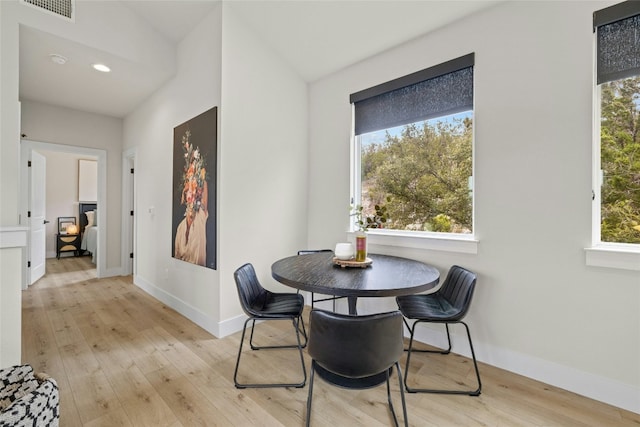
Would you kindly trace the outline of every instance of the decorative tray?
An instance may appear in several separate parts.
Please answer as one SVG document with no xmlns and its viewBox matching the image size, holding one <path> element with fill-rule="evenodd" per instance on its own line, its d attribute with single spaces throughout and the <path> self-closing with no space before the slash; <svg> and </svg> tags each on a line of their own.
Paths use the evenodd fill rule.
<svg viewBox="0 0 640 427">
<path fill-rule="evenodd" d="M 337 259 L 339 258 L 335 257 L 333 259 L 334 264 L 341 266 L 343 268 L 350 267 L 361 268 L 365 268 L 372 264 L 372 259 L 367 257 L 364 261 L 357 261 L 353 258 L 348 260 Z"/>
</svg>

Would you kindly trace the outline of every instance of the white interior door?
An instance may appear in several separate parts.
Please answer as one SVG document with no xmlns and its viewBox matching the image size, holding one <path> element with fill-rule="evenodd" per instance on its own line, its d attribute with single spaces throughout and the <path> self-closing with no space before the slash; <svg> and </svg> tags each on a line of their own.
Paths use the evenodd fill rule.
<svg viewBox="0 0 640 427">
<path fill-rule="evenodd" d="M 45 254 L 46 240 L 46 158 L 42 155 L 32 150 L 31 157 L 31 167 L 29 168 L 30 180 L 30 188 L 29 209 L 30 213 L 29 222 L 30 234 L 29 259 L 31 267 L 30 269 L 30 279 L 29 283 L 33 284 L 45 274 L 46 270 Z"/>
</svg>

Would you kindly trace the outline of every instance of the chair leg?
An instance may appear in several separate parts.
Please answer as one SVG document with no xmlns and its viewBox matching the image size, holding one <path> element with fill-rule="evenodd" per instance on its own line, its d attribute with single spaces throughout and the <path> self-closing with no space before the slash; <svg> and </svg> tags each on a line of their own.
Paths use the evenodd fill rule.
<svg viewBox="0 0 640 427">
<path fill-rule="evenodd" d="M 296 332 L 296 337 L 298 344 L 298 350 L 300 357 L 304 378 L 302 382 L 297 388 L 302 388 L 306 384 L 307 376 L 306 367 L 303 354 L 303 347 L 300 340 L 299 328 L 297 320 L 298 318 L 303 323 L 301 316 L 294 320 L 295 324 L 294 324 Z M 305 347 L 307 343 L 306 332 L 305 332 Z M 304 322 L 303 324 L 303 331 L 304 329 Z"/>
<path fill-rule="evenodd" d="M 263 347 L 257 347 L 253 345 L 253 337 L 255 326 L 255 320 L 254 318 L 252 324 L 251 328 L 250 341 L 250 346 L 252 350 L 258 350 L 262 348 Z"/>
<path fill-rule="evenodd" d="M 293 319 L 293 324 L 296 335 L 297 345 L 291 346 L 270 346 L 254 347 L 250 344 L 253 349 L 297 348 L 299 353 L 303 372 L 303 380 L 299 383 L 239 383 L 237 378 L 245 335 L 248 322 L 253 321 L 250 341 L 252 339 L 255 322 L 255 318 L 249 318 L 245 321 L 240 344 L 234 372 L 234 381 L 235 387 L 240 389 L 249 388 L 291 387 L 302 388 L 306 383 L 307 376 L 302 349 L 303 347 L 301 343 L 298 322 L 297 323 L 298 317 Z"/>
<path fill-rule="evenodd" d="M 299 322 L 297 326 L 296 327 L 299 331 L 299 327 L 298 327 L 301 323 L 302 327 L 302 331 L 301 331 L 303 335 L 305 340 L 303 346 L 302 344 L 302 348 L 305 348 L 307 345 L 308 341 L 308 337 L 305 326 L 304 321 L 301 314 L 298 318 L 299 320 Z"/>
<path fill-rule="evenodd" d="M 465 322 L 461 321 L 455 323 L 462 323 L 465 327 L 470 347 L 478 385 L 477 389 L 473 390 L 452 390 L 430 389 L 420 389 L 409 387 L 407 383 L 409 374 L 411 354 L 414 352 L 449 354 L 451 349 L 451 342 L 448 325 L 449 324 L 445 323 L 449 346 L 448 350 L 444 351 L 434 350 L 414 350 L 413 345 L 415 329 L 418 323 L 422 323 L 419 320 L 415 322 L 410 330 L 411 332 L 406 364 L 404 381 L 406 392 L 415 393 L 427 393 L 450 394 L 463 394 L 471 396 L 479 396 L 481 392 L 481 383 L 480 376 L 468 326 Z"/>
<path fill-rule="evenodd" d="M 414 336 L 415 327 L 418 322 L 417 321 L 413 323 L 413 327 L 409 328 L 410 332 L 410 339 L 409 346 L 407 350 L 407 358 L 405 368 L 405 374 L 404 381 L 405 389 L 409 392 L 416 392 L 410 387 L 409 387 L 407 382 L 410 370 L 410 361 L 412 353 Z M 406 320 L 405 323 L 406 325 Z"/>
<path fill-rule="evenodd" d="M 310 426 L 311 411 L 312 403 L 312 397 L 314 380 L 315 368 L 315 362 L 312 361 L 310 376 L 309 384 L 309 388 L 307 402 L 306 425 L 306 427 Z"/>
<path fill-rule="evenodd" d="M 253 319 L 252 329 L 250 336 L 250 346 L 252 350 L 271 349 L 297 348 L 299 346 L 295 344 L 280 345 L 272 346 L 257 346 L 253 344 L 253 335 L 255 327 L 255 319 Z M 302 349 L 306 347 L 308 338 L 302 317 L 302 314 L 299 317 L 292 319 L 295 330 L 296 328 L 296 333 L 301 332 L 305 339 L 304 345 L 302 345 Z M 302 326 L 302 330 L 300 330 L 298 325 L 294 320 L 299 319 Z M 284 320 L 282 319 L 270 319 L 273 320 Z M 268 320 L 267 318 L 262 320 Z"/>
<path fill-rule="evenodd" d="M 476 375 L 478 384 L 478 388 L 469 395 L 476 396 L 480 395 L 482 386 L 479 371 L 471 338 L 469 329 L 467 323 L 460 321 L 465 326 L 469 343 L 475 370 Z"/>
<path fill-rule="evenodd" d="M 239 367 L 243 344 L 246 330 L 247 324 L 251 319 L 249 318 L 245 321 L 241 337 L 241 339 L 237 357 L 236 364 L 234 372 L 234 383 L 237 388 L 245 388 L 244 386 L 237 382 L 237 375 Z"/>
<path fill-rule="evenodd" d="M 387 394 L 388 402 L 391 413 L 392 414 L 395 427 L 399 427 L 399 426 L 396 414 L 394 408 L 391 396 L 390 387 L 390 379 L 389 370 L 387 370 L 386 373 L 386 382 Z"/>
<path fill-rule="evenodd" d="M 406 405 L 404 394 L 404 389 L 402 379 L 402 375 L 400 367 L 398 362 L 395 362 L 398 374 L 401 398 L 403 413 L 405 427 L 408 427 L 408 423 Z M 386 375 L 387 395 L 389 407 L 392 414 L 395 426 L 398 427 L 399 425 L 392 401 L 390 387 L 390 370 L 386 370 Z"/>
<path fill-rule="evenodd" d="M 413 349 L 412 352 L 428 353 L 449 354 L 451 350 L 452 346 L 449 328 L 447 323 L 445 323 L 446 333 L 447 331 L 448 344 L 448 348 L 445 350 L 435 350 Z M 411 333 L 413 335 L 412 329 L 409 325 L 405 318 L 403 318 L 404 323 Z M 421 322 L 418 320 L 414 322 L 414 328 L 417 323 Z M 408 351 L 408 349 L 404 349 L 404 351 Z"/>
<path fill-rule="evenodd" d="M 405 398 L 403 385 L 402 372 L 400 367 L 399 362 L 395 363 L 398 374 L 399 386 L 403 411 L 403 414 L 405 427 L 408 427 L 408 418 Z"/>
</svg>

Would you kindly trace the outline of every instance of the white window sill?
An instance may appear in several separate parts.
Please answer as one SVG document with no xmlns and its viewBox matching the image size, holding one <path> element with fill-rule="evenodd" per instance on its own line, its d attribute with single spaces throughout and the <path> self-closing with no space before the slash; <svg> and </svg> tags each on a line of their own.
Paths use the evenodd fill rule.
<svg viewBox="0 0 640 427">
<path fill-rule="evenodd" d="M 595 245 L 589 248 L 585 248 L 586 256 L 586 265 L 591 266 L 604 267 L 640 271 L 640 245 L 608 244 Z"/>
<path fill-rule="evenodd" d="M 423 249 L 472 254 L 477 254 L 478 242 L 472 235 L 458 234 L 419 233 L 396 230 L 384 230 L 369 230 L 367 233 L 367 239 L 368 245 L 376 245 Z M 355 232 L 348 232 L 348 236 L 355 241 Z"/>
</svg>

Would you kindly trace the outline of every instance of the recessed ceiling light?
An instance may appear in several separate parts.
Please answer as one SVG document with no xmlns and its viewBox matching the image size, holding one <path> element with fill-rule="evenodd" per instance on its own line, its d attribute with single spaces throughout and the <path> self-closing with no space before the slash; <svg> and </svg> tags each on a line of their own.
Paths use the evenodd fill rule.
<svg viewBox="0 0 640 427">
<path fill-rule="evenodd" d="M 104 72 L 110 72 L 111 70 L 109 67 L 103 64 L 93 64 L 93 68 L 99 71 Z"/>
<path fill-rule="evenodd" d="M 63 65 L 67 62 L 67 58 L 61 55 L 57 54 L 50 54 L 49 56 L 52 62 L 57 63 L 55 64 Z"/>
</svg>

